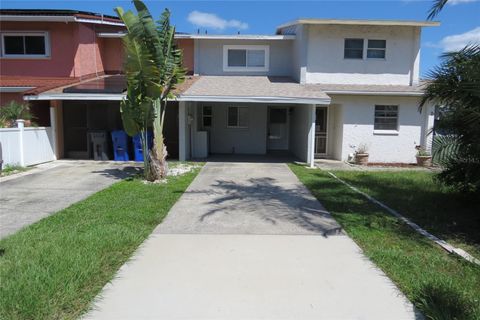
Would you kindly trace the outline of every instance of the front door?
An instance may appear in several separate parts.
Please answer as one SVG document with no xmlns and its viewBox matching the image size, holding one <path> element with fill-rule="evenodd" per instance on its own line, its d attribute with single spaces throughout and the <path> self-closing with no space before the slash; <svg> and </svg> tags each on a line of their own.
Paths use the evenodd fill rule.
<svg viewBox="0 0 480 320">
<path fill-rule="evenodd" d="M 267 145 L 268 150 L 288 150 L 288 109 L 285 107 L 270 107 L 268 110 L 268 124 Z"/>
<path fill-rule="evenodd" d="M 327 152 L 327 123 L 328 107 L 317 107 L 316 110 L 315 136 L 315 156 L 325 156 Z"/>
</svg>

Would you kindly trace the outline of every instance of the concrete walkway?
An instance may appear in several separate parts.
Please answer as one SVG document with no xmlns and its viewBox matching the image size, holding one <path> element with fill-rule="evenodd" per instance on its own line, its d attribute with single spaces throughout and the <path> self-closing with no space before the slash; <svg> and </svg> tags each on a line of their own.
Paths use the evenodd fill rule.
<svg viewBox="0 0 480 320">
<path fill-rule="evenodd" d="M 83 161 L 57 161 L 14 176 L 10 176 L 0 179 L 0 238 L 14 233 L 20 229 L 87 197 L 96 192 L 137 171 L 136 164 L 105 162 Z"/>
<path fill-rule="evenodd" d="M 411 304 L 386 276 L 365 257 L 358 246 L 346 235 L 337 232 L 338 225 L 297 179 L 285 164 L 235 163 L 217 163 L 207 164 L 170 212 L 168 216 L 136 253 L 130 262 L 123 266 L 113 281 L 106 286 L 85 319 L 415 319 L 419 318 Z"/>
</svg>

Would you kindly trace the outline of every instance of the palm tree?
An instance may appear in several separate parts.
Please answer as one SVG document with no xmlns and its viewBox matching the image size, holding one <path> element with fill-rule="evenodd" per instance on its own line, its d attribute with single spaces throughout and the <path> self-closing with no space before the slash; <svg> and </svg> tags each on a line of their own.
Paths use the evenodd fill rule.
<svg viewBox="0 0 480 320">
<path fill-rule="evenodd" d="M 436 17 L 443 9 L 449 0 L 434 0 L 433 4 L 429 11 L 428 17 L 426 18 L 430 20 Z"/>
<path fill-rule="evenodd" d="M 129 135 L 141 133 L 144 152 L 144 161 L 145 177 L 149 180 L 163 179 L 167 175 L 168 166 L 166 161 L 167 151 L 164 143 L 163 130 L 167 100 L 174 98 L 172 92 L 176 85 L 184 80 L 185 70 L 182 66 L 182 52 L 176 48 L 174 41 L 175 29 L 170 23 L 170 12 L 166 8 L 159 21 L 155 22 L 150 12 L 143 2 L 139 0 L 133 0 L 137 15 L 130 11 L 124 12 L 122 8 L 116 8 L 116 12 L 125 24 L 128 32 L 123 39 L 126 52 L 125 70 L 127 81 L 127 98 L 122 101 L 122 118 L 125 129 Z M 154 132 L 154 146 L 149 154 L 147 148 L 147 129 L 152 125 Z"/>
<path fill-rule="evenodd" d="M 429 101 L 443 106 L 443 116 L 440 124 L 442 131 L 446 133 L 434 139 L 433 148 L 433 160 L 445 167 L 439 178 L 449 185 L 455 186 L 464 191 L 480 191 L 480 45 L 470 45 L 459 51 L 446 53 L 441 56 L 442 61 L 441 65 L 432 70 L 428 76 L 424 95 L 421 102 L 421 108 Z"/>
</svg>

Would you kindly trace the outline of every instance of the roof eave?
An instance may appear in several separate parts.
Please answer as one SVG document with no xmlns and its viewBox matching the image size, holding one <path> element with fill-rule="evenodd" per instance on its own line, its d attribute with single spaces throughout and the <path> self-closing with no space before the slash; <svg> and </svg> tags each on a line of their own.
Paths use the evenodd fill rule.
<svg viewBox="0 0 480 320">
<path fill-rule="evenodd" d="M 87 23 L 107 25 L 120 26 L 124 27 L 124 23 L 107 20 L 98 19 L 92 18 L 81 18 L 74 16 L 61 16 L 27 15 L 0 15 L 0 21 L 25 22 L 62 22 L 69 23 L 67 22 Z"/>
<path fill-rule="evenodd" d="M 407 91 L 403 92 L 397 91 L 372 91 L 350 90 L 326 90 L 322 89 L 326 94 L 333 95 L 354 95 L 377 96 L 412 96 L 419 97 L 423 95 L 423 92 L 419 91 Z"/>
<path fill-rule="evenodd" d="M 22 98 L 27 101 L 52 100 L 79 100 L 86 101 L 84 100 L 93 101 L 119 101 L 123 100 L 126 95 L 124 94 L 88 94 L 66 93 L 43 93 L 36 95 L 26 95 Z"/>
<path fill-rule="evenodd" d="M 296 25 L 304 24 L 327 25 L 365 25 L 388 26 L 400 26 L 423 27 L 431 27 L 440 26 L 440 21 L 419 21 L 397 20 L 359 20 L 351 19 L 347 20 L 337 19 L 296 19 L 298 20 L 291 21 L 278 26 L 276 29 L 278 33 L 281 29 Z"/>
<path fill-rule="evenodd" d="M 177 99 L 179 101 L 202 102 L 232 102 L 255 103 L 271 103 L 280 104 L 284 103 L 307 104 L 321 104 L 326 105 L 330 104 L 331 100 L 330 98 L 293 97 L 283 97 L 275 96 L 271 97 L 267 96 L 224 96 L 202 95 L 184 95 L 180 94 Z"/>
</svg>

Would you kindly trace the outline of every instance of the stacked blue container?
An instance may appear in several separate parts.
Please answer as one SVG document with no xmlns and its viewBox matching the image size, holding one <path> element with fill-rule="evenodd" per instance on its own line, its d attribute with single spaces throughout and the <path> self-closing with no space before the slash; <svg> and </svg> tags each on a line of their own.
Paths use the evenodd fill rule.
<svg viewBox="0 0 480 320">
<path fill-rule="evenodd" d="M 128 138 L 126 132 L 122 130 L 118 130 L 116 131 L 112 131 L 111 134 L 113 145 L 114 160 L 117 161 L 129 161 L 128 146 Z"/>
<path fill-rule="evenodd" d="M 132 137 L 133 144 L 134 148 L 134 160 L 136 161 L 140 161 L 140 162 L 144 160 L 142 146 L 141 139 L 141 135 L 140 133 Z M 153 144 L 153 135 L 151 131 L 147 131 L 147 145 L 149 150 L 152 148 Z"/>
</svg>

